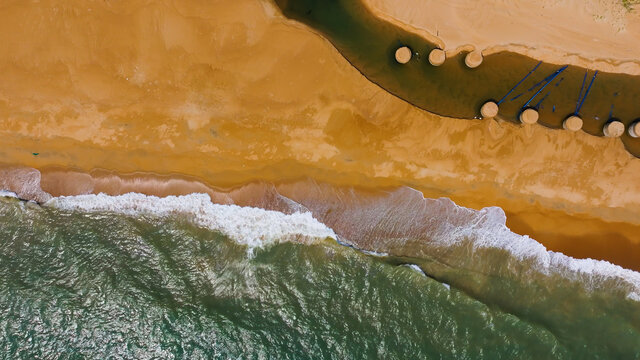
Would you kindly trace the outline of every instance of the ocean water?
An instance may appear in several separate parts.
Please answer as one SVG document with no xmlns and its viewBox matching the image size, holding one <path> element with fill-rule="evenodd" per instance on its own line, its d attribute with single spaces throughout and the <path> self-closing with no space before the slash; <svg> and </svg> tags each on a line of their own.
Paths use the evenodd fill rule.
<svg viewBox="0 0 640 360">
<path fill-rule="evenodd" d="M 320 190 L 325 198 L 299 199 L 295 212 L 211 204 L 206 195 L 160 198 L 134 194 L 117 197 L 102 195 L 56 198 L 42 206 L 0 195 L 0 354 L 7 359 L 132 358 L 352 359 L 371 358 L 398 359 L 640 359 L 640 302 L 637 273 L 603 262 L 571 259 L 560 254 L 544 253 L 534 241 L 502 230 L 493 210 L 473 211 L 443 200 L 421 200 L 425 209 L 411 208 L 413 192 L 406 190 L 391 193 L 385 202 L 352 203 L 344 193 L 335 195 L 343 201 L 340 206 Z M 392 214 L 405 218 L 400 208 L 422 216 L 425 228 L 398 221 Z M 431 240 L 426 241 L 410 231 L 426 232 Z M 279 189 L 294 198 L 294 189 Z M 507 246 L 489 235 L 506 239 Z M 424 211 L 435 211 L 426 219 Z M 377 218 L 396 223 L 381 223 Z"/>
</svg>

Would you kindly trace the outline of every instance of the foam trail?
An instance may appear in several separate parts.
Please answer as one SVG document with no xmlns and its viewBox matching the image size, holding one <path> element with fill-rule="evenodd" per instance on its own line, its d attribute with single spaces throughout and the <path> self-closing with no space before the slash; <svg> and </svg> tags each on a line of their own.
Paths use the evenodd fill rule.
<svg viewBox="0 0 640 360">
<path fill-rule="evenodd" d="M 381 252 L 371 251 L 363 249 L 357 249 L 360 251 L 368 255 L 376 257 L 388 257 L 389 255 L 389 254 L 385 252 Z M 345 245 L 348 246 L 350 245 Z"/>
<path fill-rule="evenodd" d="M 601 287 L 603 282 L 612 281 L 628 291 L 627 298 L 636 301 L 640 300 L 640 273 L 619 266 L 603 260 L 585 259 L 576 259 L 561 253 L 547 250 L 545 246 L 528 236 L 514 233 L 506 226 L 506 215 L 500 207 L 489 207 L 478 211 L 462 207 L 451 202 L 457 211 L 466 212 L 470 215 L 477 215 L 476 222 L 467 227 L 446 230 L 457 234 L 453 237 L 439 237 L 438 241 L 441 245 L 448 246 L 455 244 L 463 244 L 471 240 L 471 246 L 476 249 L 504 249 L 520 261 L 532 261 L 537 264 L 531 269 L 547 275 L 560 274 L 569 279 L 580 281 L 588 287 L 595 288 Z M 450 202 L 447 198 L 444 202 Z"/>
<path fill-rule="evenodd" d="M 446 198 L 426 199 L 420 191 L 406 187 L 383 192 L 376 196 L 365 197 L 349 188 L 338 189 L 322 184 L 300 188 L 296 184 L 278 187 L 280 192 L 313 212 L 318 220 L 330 227 L 339 235 L 342 241 L 358 249 L 389 254 L 393 256 L 428 257 L 455 268 L 516 280 L 523 284 L 535 281 L 546 287 L 553 288 L 571 285 L 565 281 L 582 283 L 586 290 L 614 291 L 630 300 L 640 301 L 640 273 L 601 260 L 579 259 L 548 250 L 544 245 L 527 236 L 514 233 L 506 225 L 506 215 L 500 207 L 490 207 L 478 210 L 463 207 Z M 549 282 L 550 277 L 560 276 L 557 281 Z M 494 250 L 505 250 L 504 254 Z"/>
<path fill-rule="evenodd" d="M 528 262 L 536 264 L 529 269 L 546 275 L 559 274 L 568 279 L 581 282 L 589 289 L 602 288 L 605 282 L 614 283 L 627 292 L 627 299 L 640 301 L 640 273 L 619 266 L 603 260 L 585 259 L 576 259 L 561 253 L 547 250 L 545 246 L 526 235 L 520 235 L 512 232 L 506 225 L 506 215 L 500 207 L 489 207 L 478 211 L 460 206 L 447 199 L 436 199 L 452 213 L 468 217 L 470 221 L 462 226 L 458 224 L 443 223 L 441 228 L 434 232 L 432 238 L 434 246 L 448 248 L 455 246 L 463 248 L 470 245 L 474 250 L 485 249 L 502 249 L 507 251 L 519 262 Z"/>
<path fill-rule="evenodd" d="M 17 200 L 18 196 L 13 192 L 4 190 L 0 190 L 0 197 L 11 198 L 16 198 Z"/>
<path fill-rule="evenodd" d="M 190 220 L 199 226 L 218 231 L 238 242 L 253 248 L 273 243 L 285 241 L 312 242 L 319 239 L 331 238 L 336 239 L 335 233 L 329 228 L 315 219 L 309 212 L 288 214 L 256 208 L 214 204 L 208 194 L 193 194 L 182 196 L 170 196 L 162 198 L 135 193 L 124 194 L 116 197 L 103 194 L 93 195 L 64 196 L 51 199 L 43 205 L 64 210 L 77 210 L 89 212 L 102 212 L 106 211 L 128 215 L 153 215 L 162 217 L 182 214 L 190 216 Z"/>
<path fill-rule="evenodd" d="M 403 265 L 417 272 L 426 277 L 426 274 L 424 272 L 418 265 L 414 264 L 407 264 Z"/>
<path fill-rule="evenodd" d="M 425 277 L 427 277 L 426 273 L 417 265 L 415 264 L 406 264 L 402 266 L 404 266 L 409 268 L 415 271 Z M 441 283 L 442 285 L 449 290 L 450 290 L 450 285 L 446 283 L 442 282 Z"/>
</svg>

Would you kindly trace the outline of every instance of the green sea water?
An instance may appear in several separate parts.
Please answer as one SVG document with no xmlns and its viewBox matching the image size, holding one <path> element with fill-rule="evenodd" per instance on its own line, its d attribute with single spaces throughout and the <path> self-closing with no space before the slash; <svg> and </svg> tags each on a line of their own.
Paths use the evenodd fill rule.
<svg viewBox="0 0 640 360">
<path fill-rule="evenodd" d="M 610 343 L 616 328 L 616 316 L 631 310 L 620 308 L 620 314 L 603 313 L 602 324 L 593 325 L 599 332 L 606 325 L 613 333 L 570 337 L 554 326 L 526 316 L 519 317 L 497 304 L 464 290 L 465 282 L 478 280 L 466 271 L 438 264 L 451 283 L 452 288 L 405 265 L 407 259 L 372 256 L 325 238 L 312 244 L 282 243 L 252 250 L 213 230 L 194 226 L 188 217 L 125 216 L 109 212 L 66 211 L 2 199 L 0 209 L 0 357 L 8 359 L 79 359 L 83 358 L 176 359 L 366 359 L 515 359 L 640 358 L 639 324 L 621 324 L 618 344 Z M 572 317 L 593 319 L 593 314 L 583 314 L 571 304 L 558 302 Z M 510 298 L 508 282 L 497 277 L 494 281 Z M 589 333 L 589 322 L 582 331 Z M 612 301 L 600 298 L 592 301 Z"/>
</svg>

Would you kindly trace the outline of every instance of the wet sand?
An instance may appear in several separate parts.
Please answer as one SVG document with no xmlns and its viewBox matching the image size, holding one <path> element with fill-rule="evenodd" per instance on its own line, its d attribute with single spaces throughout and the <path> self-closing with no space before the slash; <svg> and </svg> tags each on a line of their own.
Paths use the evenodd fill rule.
<svg viewBox="0 0 640 360">
<path fill-rule="evenodd" d="M 214 185 L 202 179 L 180 175 L 161 175 L 150 173 L 119 174 L 105 170 L 95 170 L 86 172 L 55 167 L 49 167 L 41 172 L 31 168 L 0 165 L 0 188 L 16 192 L 21 198 L 43 202 L 54 196 L 93 194 L 103 193 L 111 195 L 120 195 L 132 192 L 158 196 L 183 195 L 194 193 L 207 193 L 215 203 L 257 207 L 281 211 L 289 208 L 289 204 L 279 204 L 278 191 L 297 201 L 308 199 L 314 196 L 318 186 L 331 187 L 333 194 L 347 191 L 362 202 L 378 201 L 383 208 L 385 203 L 382 199 L 390 191 L 405 185 L 401 180 L 379 179 L 366 183 L 358 183 L 354 176 L 341 178 L 340 174 L 308 168 L 306 174 L 317 178 L 278 177 L 272 175 L 269 181 L 247 182 L 247 176 L 224 176 L 227 181 L 238 181 L 235 185 L 224 184 Z M 508 227 L 517 233 L 526 234 L 541 242 L 551 250 L 561 252 L 576 258 L 593 258 L 606 260 L 630 269 L 640 270 L 640 264 L 637 260 L 640 255 L 640 246 L 637 235 L 640 231 L 640 224 L 618 221 L 607 221 L 589 214 L 571 214 L 561 210 L 546 208 L 539 204 L 523 203 L 520 198 L 507 201 L 500 199 L 496 189 L 488 186 L 456 194 L 446 194 L 442 190 L 420 189 L 426 197 L 436 198 L 442 196 L 450 197 L 458 202 L 477 209 L 498 204 L 506 209 Z M 489 204 L 478 193 L 495 195 L 499 202 Z M 269 173 L 281 174 L 282 166 L 275 166 Z M 269 175 L 258 170 L 261 179 L 269 179 Z M 305 170 L 303 166 L 297 166 L 296 171 Z M 314 202 L 323 202 L 320 197 Z"/>
<path fill-rule="evenodd" d="M 76 187 L 64 175 L 47 176 L 61 169 L 85 172 L 101 169 L 111 174 L 149 173 L 197 180 L 211 188 L 228 189 L 259 180 L 276 184 L 305 178 L 362 189 L 408 186 L 421 190 L 428 198 L 447 196 L 460 205 L 476 208 L 496 205 L 508 213 L 508 225 L 516 232 L 527 234 L 551 247 L 595 258 L 605 258 L 635 269 L 639 240 L 637 236 L 640 216 L 640 162 L 625 151 L 620 141 L 534 126 L 522 128 L 507 122 L 447 119 L 419 110 L 370 83 L 324 39 L 300 24 L 285 19 L 269 1 L 241 0 L 233 2 L 166 1 L 150 4 L 140 1 L 125 3 L 91 3 L 72 1 L 56 8 L 54 1 L 4 4 L 0 13 L 0 65 L 4 70 L 0 84 L 0 158 L 2 162 L 36 168 L 43 172 L 43 188 L 54 193 L 72 192 Z M 585 223 L 593 227 L 593 234 L 615 234 L 607 239 L 607 248 L 626 250 L 604 254 L 601 241 L 589 241 L 591 249 L 575 240 L 585 235 Z"/>
<path fill-rule="evenodd" d="M 540 0 L 536 1 L 520 0 L 511 1 L 493 0 L 474 1 L 470 0 L 408 0 L 400 3 L 392 0 L 365 0 L 370 9 L 380 16 L 422 36 L 428 34 L 438 38 L 441 45 L 451 55 L 469 46 L 488 54 L 508 50 L 528 55 L 534 58 L 561 65 L 568 64 L 609 72 L 617 72 L 640 75 L 640 63 L 638 59 L 640 44 L 637 40 L 640 33 L 640 11 L 625 8 L 622 0 Z"/>
</svg>

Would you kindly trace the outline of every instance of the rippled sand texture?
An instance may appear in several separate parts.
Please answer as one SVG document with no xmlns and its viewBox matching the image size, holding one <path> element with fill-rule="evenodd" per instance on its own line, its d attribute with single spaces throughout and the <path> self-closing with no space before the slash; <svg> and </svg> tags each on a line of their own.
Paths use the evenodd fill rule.
<svg viewBox="0 0 640 360">
<path fill-rule="evenodd" d="M 477 208 L 490 205 L 502 206 L 508 214 L 508 224 L 517 232 L 530 234 L 543 243 L 550 237 L 559 248 L 591 235 L 595 249 L 606 239 L 607 248 L 638 246 L 640 199 L 640 161 L 628 154 L 618 140 L 592 137 L 586 134 L 551 130 L 538 126 L 522 128 L 508 123 L 444 119 L 416 109 L 370 83 L 348 64 L 327 41 L 300 24 L 285 20 L 270 2 L 257 0 L 215 1 L 185 1 L 130 2 L 42 1 L 38 3 L 15 1 L 0 4 L 0 66 L 3 70 L 0 85 L 0 158 L 2 162 L 30 166 L 38 169 L 71 168 L 86 171 L 100 167 L 118 173 L 149 172 L 166 175 L 179 174 L 198 178 L 209 186 L 231 187 L 256 179 L 278 182 L 307 176 L 330 183 L 365 187 L 407 185 L 421 190 L 428 197 L 448 196 L 461 205 Z"/>
</svg>

